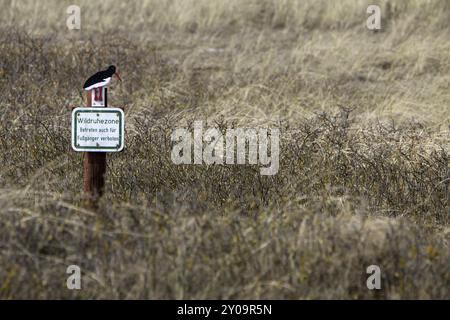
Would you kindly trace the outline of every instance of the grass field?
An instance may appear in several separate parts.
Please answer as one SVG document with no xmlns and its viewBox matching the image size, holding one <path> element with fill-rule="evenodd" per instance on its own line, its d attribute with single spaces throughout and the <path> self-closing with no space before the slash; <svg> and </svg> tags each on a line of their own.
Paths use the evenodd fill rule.
<svg viewBox="0 0 450 320">
<path fill-rule="evenodd" d="M 366 29 L 366 7 L 374 1 L 330 0 L 210 0 L 76 1 L 81 8 L 81 30 L 68 30 L 66 25 L 68 1 L 0 0 L 0 217 L 0 299 L 25 298 L 249 299 L 256 298 L 279 299 L 375 299 L 450 298 L 450 131 L 450 3 L 446 0 L 377 1 L 382 9 L 382 31 L 376 32 Z M 114 82 L 110 89 L 110 105 L 123 107 L 126 115 L 126 151 L 108 155 L 106 189 L 97 213 L 82 208 L 82 154 L 73 152 L 70 145 L 70 114 L 73 107 L 85 105 L 82 86 L 87 76 L 112 64 L 117 64 L 124 82 Z M 172 130 L 199 120 L 224 128 L 228 126 L 280 128 L 280 170 L 275 176 L 261 176 L 256 165 L 174 165 L 170 159 Z M 82 267 L 82 291 L 66 289 L 66 268 L 73 263 Z M 366 267 L 378 264 L 382 273 L 382 290 L 366 289 Z"/>
</svg>

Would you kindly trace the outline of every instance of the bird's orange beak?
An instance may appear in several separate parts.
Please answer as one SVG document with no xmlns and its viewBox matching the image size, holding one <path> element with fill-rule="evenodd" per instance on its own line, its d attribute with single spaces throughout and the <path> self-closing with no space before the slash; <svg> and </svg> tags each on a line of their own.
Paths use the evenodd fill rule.
<svg viewBox="0 0 450 320">
<path fill-rule="evenodd" d="M 114 75 L 121 81 L 122 81 L 122 80 L 118 72 L 117 71 Z"/>
</svg>

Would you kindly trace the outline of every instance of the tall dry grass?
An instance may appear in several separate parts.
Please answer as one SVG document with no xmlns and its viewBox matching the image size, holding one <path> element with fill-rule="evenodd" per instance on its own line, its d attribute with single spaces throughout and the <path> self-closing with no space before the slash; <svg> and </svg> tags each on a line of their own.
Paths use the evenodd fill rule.
<svg viewBox="0 0 450 320">
<path fill-rule="evenodd" d="M 237 1 L 141 1 L 132 4 L 115 0 L 98 2 L 78 1 L 82 9 L 82 30 L 70 32 L 65 25 L 67 1 L 0 1 L 0 160 L 0 298 L 10 298 L 449 298 L 449 133 L 450 9 L 448 1 L 382 1 L 383 32 L 372 33 L 365 28 L 367 1 Z M 85 104 L 81 87 L 87 75 L 112 63 L 117 64 L 125 81 L 111 86 L 110 104 L 124 107 L 127 119 L 126 151 L 108 156 L 107 189 L 97 214 L 81 207 L 82 155 L 70 150 L 70 108 Z M 282 132 L 280 170 L 276 176 L 261 177 L 256 166 L 174 166 L 170 159 L 170 132 L 182 125 L 189 125 L 196 119 L 224 128 L 228 126 L 278 126 Z M 83 290 L 74 292 L 65 287 L 67 265 L 78 264 L 83 271 Z M 366 266 L 377 263 L 382 269 L 382 291 L 366 290 Z"/>
</svg>

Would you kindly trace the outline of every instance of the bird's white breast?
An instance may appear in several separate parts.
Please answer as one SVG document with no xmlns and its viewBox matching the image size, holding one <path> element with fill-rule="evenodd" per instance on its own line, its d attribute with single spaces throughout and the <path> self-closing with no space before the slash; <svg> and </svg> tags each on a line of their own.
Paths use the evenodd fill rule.
<svg viewBox="0 0 450 320">
<path fill-rule="evenodd" d="M 90 86 L 85 88 L 86 91 L 89 91 L 93 89 L 105 86 L 109 84 L 111 80 L 111 77 L 110 77 L 103 79 L 103 81 L 99 82 L 98 82 Z"/>
</svg>

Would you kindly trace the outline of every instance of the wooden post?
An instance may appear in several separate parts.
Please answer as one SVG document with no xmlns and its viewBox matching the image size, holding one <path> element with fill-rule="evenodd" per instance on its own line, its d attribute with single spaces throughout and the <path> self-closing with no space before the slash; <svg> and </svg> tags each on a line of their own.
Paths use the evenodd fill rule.
<svg viewBox="0 0 450 320">
<path fill-rule="evenodd" d="M 106 152 L 86 152 L 84 156 L 84 167 L 83 172 L 84 176 L 83 180 L 84 184 L 84 190 L 86 205 L 87 208 L 92 209 L 98 209 L 98 201 L 103 194 L 105 181 L 106 163 Z M 92 91 L 87 91 L 87 102 L 86 107 L 92 107 Z M 107 107 L 107 88 L 105 88 L 105 107 Z"/>
</svg>

